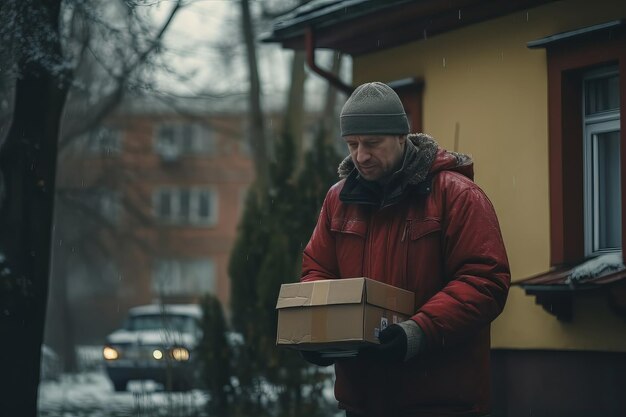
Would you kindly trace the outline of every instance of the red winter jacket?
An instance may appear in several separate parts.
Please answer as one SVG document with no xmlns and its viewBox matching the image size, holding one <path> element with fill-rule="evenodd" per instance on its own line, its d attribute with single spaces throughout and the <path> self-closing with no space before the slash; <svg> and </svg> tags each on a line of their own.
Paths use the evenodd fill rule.
<svg viewBox="0 0 626 417">
<path fill-rule="evenodd" d="M 328 190 L 316 227 L 303 255 L 302 281 L 359 277 L 364 276 L 415 292 L 417 310 L 412 318 L 424 332 L 428 350 L 401 364 L 371 363 L 359 358 L 337 361 L 335 393 L 340 407 L 367 416 L 473 416 L 488 413 L 490 405 L 490 323 L 503 310 L 510 281 L 509 265 L 494 208 L 484 193 L 473 181 L 473 163 L 467 158 L 439 149 L 427 135 L 410 135 L 413 157 L 431 148 L 431 161 L 418 161 L 420 165 L 428 164 L 427 169 L 411 167 L 418 179 L 403 186 L 388 203 L 372 200 L 359 184 L 356 170 Z M 343 164 L 345 169 L 353 168 L 348 158 Z"/>
</svg>

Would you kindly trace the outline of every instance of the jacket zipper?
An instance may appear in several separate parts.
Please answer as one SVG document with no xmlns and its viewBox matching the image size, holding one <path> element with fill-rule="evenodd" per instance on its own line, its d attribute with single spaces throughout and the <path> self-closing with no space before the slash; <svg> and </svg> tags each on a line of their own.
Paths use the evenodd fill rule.
<svg viewBox="0 0 626 417">
<path fill-rule="evenodd" d="M 363 249 L 362 262 L 362 266 L 361 271 L 363 277 L 368 277 L 368 273 L 367 269 L 368 267 L 367 263 L 368 261 L 369 243 L 371 231 L 371 214 L 368 218 L 368 224 Z"/>
<path fill-rule="evenodd" d="M 367 237 L 368 235 L 367 246 L 367 266 L 366 277 L 373 279 L 371 276 L 372 266 L 373 248 L 371 231 L 372 231 L 374 223 L 374 219 L 377 213 L 375 212 L 371 214 L 369 221 L 368 230 Z"/>
<path fill-rule="evenodd" d="M 405 226 L 401 241 L 404 245 L 405 249 L 405 256 L 403 266 L 403 278 L 402 276 L 404 288 L 408 288 L 408 271 L 409 253 L 410 239 L 406 239 L 409 229 L 410 229 L 411 221 L 410 219 L 406 219 Z"/>
<path fill-rule="evenodd" d="M 401 240 L 401 242 L 404 242 L 407 235 L 407 232 L 410 226 L 410 221 L 412 220 L 406 219 L 405 225 L 403 233 Z"/>
</svg>

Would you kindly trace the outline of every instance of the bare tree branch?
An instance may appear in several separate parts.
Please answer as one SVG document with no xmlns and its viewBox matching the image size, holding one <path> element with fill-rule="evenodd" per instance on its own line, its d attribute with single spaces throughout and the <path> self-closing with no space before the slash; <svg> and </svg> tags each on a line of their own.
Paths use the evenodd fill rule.
<svg viewBox="0 0 626 417">
<path fill-rule="evenodd" d="M 78 118 L 74 118 L 63 130 L 63 134 L 59 144 L 59 150 L 62 152 L 74 139 L 92 129 L 99 124 L 121 103 L 130 78 L 133 73 L 144 64 L 150 55 L 160 47 L 162 39 L 177 13 L 183 6 L 183 0 L 178 0 L 173 6 L 163 24 L 154 38 L 150 42 L 148 47 L 139 54 L 137 58 L 132 64 L 125 67 L 119 75 L 114 75 L 104 64 L 103 67 L 113 76 L 117 83 L 114 89 L 86 112 Z M 93 54 L 96 58 L 98 54 Z"/>
</svg>

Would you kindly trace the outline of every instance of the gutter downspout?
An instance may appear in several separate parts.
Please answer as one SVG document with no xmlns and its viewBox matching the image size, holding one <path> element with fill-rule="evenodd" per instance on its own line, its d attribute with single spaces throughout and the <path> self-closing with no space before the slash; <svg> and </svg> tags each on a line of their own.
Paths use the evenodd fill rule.
<svg viewBox="0 0 626 417">
<path fill-rule="evenodd" d="M 311 70 L 318 74 L 336 88 L 349 96 L 354 91 L 354 87 L 345 83 L 332 73 L 317 66 L 315 59 L 315 37 L 313 29 L 310 25 L 305 31 L 305 38 L 306 58 L 307 64 Z"/>
</svg>

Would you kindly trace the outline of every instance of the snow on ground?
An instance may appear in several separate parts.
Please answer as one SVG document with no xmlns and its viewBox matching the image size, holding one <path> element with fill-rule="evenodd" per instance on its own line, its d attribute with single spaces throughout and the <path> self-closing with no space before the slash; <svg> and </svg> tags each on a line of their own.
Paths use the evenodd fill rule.
<svg viewBox="0 0 626 417">
<path fill-rule="evenodd" d="M 164 392 L 161 385 L 151 381 L 129 381 L 127 392 L 115 392 L 111 384 L 103 370 L 92 370 L 74 374 L 61 374 L 57 380 L 50 380 L 42 381 L 39 387 L 39 395 L 38 399 L 39 417 L 208 417 L 206 406 L 208 399 L 207 393 L 197 390 L 186 392 Z M 324 387 L 323 394 L 330 404 L 334 404 L 333 387 L 333 382 L 331 378 Z M 343 416 L 343 412 L 335 409 L 335 417 Z"/>
<path fill-rule="evenodd" d="M 205 412 L 207 397 L 205 393 L 196 390 L 188 392 L 168 392 L 158 391 L 163 387 L 153 382 L 131 381 L 128 386 L 129 391 L 118 393 L 114 392 L 113 388 L 106 375 L 103 371 L 93 371 L 71 375 L 63 373 L 57 381 L 45 381 L 40 384 L 38 405 L 39 409 L 39 417 L 155 417 L 163 416 L 192 417 L 206 416 Z"/>
<path fill-rule="evenodd" d="M 208 417 L 206 410 L 208 395 L 199 389 L 187 392 L 164 392 L 162 386 L 152 381 L 129 381 L 127 392 L 115 392 L 104 370 L 102 362 L 102 346 L 78 346 L 77 351 L 79 372 L 75 374 L 64 374 L 52 373 L 39 384 L 38 417 Z M 320 371 L 328 374 L 322 394 L 329 404 L 329 416 L 339 417 L 345 415 L 335 407 L 333 388 L 334 384 L 334 367 L 318 369 L 312 366 L 311 371 Z M 262 391 L 271 399 L 275 394 L 274 389 L 266 383 L 262 383 Z M 54 363 L 47 365 L 59 365 Z"/>
</svg>

